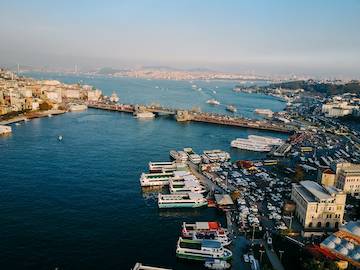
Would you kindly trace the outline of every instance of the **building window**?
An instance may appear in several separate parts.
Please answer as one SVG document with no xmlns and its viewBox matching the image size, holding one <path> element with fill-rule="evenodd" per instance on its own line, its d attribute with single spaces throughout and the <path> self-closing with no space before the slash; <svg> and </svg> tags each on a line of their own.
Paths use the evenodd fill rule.
<svg viewBox="0 0 360 270">
<path fill-rule="evenodd" d="M 327 229 L 330 225 L 330 222 L 327 222 L 325 226 L 326 226 Z"/>
<path fill-rule="evenodd" d="M 309 226 L 310 229 L 313 225 L 313 223 L 311 221 L 308 226 Z"/>
<path fill-rule="evenodd" d="M 335 228 L 338 228 L 339 224 L 339 222 L 336 222 L 335 224 Z"/>
<path fill-rule="evenodd" d="M 318 228 L 322 227 L 321 226 L 321 222 L 318 222 L 317 225 Z"/>
</svg>

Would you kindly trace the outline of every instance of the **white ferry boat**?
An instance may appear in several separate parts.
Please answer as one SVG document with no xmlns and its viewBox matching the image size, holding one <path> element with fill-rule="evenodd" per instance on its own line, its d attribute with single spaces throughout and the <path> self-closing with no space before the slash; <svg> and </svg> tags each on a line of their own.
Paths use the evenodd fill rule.
<svg viewBox="0 0 360 270">
<path fill-rule="evenodd" d="M 155 117 L 155 114 L 151 112 L 146 112 L 148 113 L 143 112 L 145 113 L 138 113 L 136 114 L 136 118 L 140 119 L 144 119 L 153 118 Z"/>
<path fill-rule="evenodd" d="M 179 159 L 181 162 L 185 162 L 188 161 L 188 157 L 186 153 L 183 151 L 178 151 Z"/>
<path fill-rule="evenodd" d="M 254 112 L 256 114 L 271 115 L 275 114 L 270 110 L 268 109 L 255 109 Z"/>
<path fill-rule="evenodd" d="M 217 150 L 213 150 L 213 153 L 217 155 L 219 161 L 223 162 L 230 159 L 230 157 L 229 153 L 228 153 L 225 151 Z"/>
<path fill-rule="evenodd" d="M 140 183 L 142 187 L 157 186 L 162 186 L 169 185 L 169 179 L 172 177 L 180 177 L 188 174 L 188 172 L 184 171 L 173 171 L 175 172 L 165 173 L 158 173 L 160 174 L 152 173 L 148 174 L 142 173 L 142 174 L 140 178 Z"/>
<path fill-rule="evenodd" d="M 8 126 L 0 125 L 0 134 L 4 134 L 11 133 L 12 131 L 12 130 L 11 126 Z"/>
<path fill-rule="evenodd" d="M 228 260 L 232 258 L 232 252 L 227 249 L 222 247 L 220 243 L 215 241 L 200 241 L 184 239 L 180 237 L 177 243 L 176 254 L 177 257 L 186 259 L 199 260 L 203 261 L 207 258 L 213 258 L 225 260 Z"/>
<path fill-rule="evenodd" d="M 238 139 L 231 141 L 230 146 L 231 144 L 231 147 L 237 148 L 245 150 L 260 152 L 269 152 L 271 151 L 271 147 L 266 143 L 265 143 L 255 140 L 246 139 L 238 138 Z"/>
<path fill-rule="evenodd" d="M 211 163 L 212 162 L 217 162 L 218 160 L 218 155 L 211 150 L 204 150 L 203 153 L 207 156 Z"/>
<path fill-rule="evenodd" d="M 270 145 L 278 145 L 278 146 L 283 144 L 283 141 L 281 139 L 273 137 L 267 136 L 249 135 L 247 139 L 254 140 L 266 143 Z"/>
<path fill-rule="evenodd" d="M 70 111 L 81 111 L 86 110 L 89 108 L 85 105 L 75 104 L 70 106 Z"/>
<path fill-rule="evenodd" d="M 192 85 L 192 88 L 195 89 L 196 89 L 196 85 Z"/>
<path fill-rule="evenodd" d="M 213 99 L 209 100 L 206 102 L 207 104 L 216 105 L 220 105 L 220 102 Z"/>
<path fill-rule="evenodd" d="M 195 240 L 202 241 L 207 240 L 212 241 L 216 241 L 221 243 L 221 246 L 226 246 L 230 245 L 232 241 L 231 238 L 228 237 L 227 234 L 221 231 L 211 231 L 207 232 L 195 231 L 194 230 L 192 239 Z"/>
<path fill-rule="evenodd" d="M 188 169 L 187 165 L 182 163 L 172 162 L 149 162 L 149 169 L 150 173 L 162 173 L 176 171 L 176 170 L 181 171 L 187 171 Z"/>
<path fill-rule="evenodd" d="M 237 109 L 230 104 L 228 106 L 227 104 L 226 110 L 230 111 L 234 113 L 238 112 L 237 111 Z"/>
<path fill-rule="evenodd" d="M 158 198 L 158 207 L 161 208 L 195 208 L 205 206 L 209 203 L 208 202 L 203 196 L 203 195 L 195 193 L 181 194 L 163 194 L 159 193 Z"/>
<path fill-rule="evenodd" d="M 193 148 L 184 148 L 184 152 L 187 153 L 188 157 L 188 158 L 191 162 L 195 164 L 199 164 L 201 161 L 201 159 L 200 155 L 196 154 L 192 149 Z"/>
<path fill-rule="evenodd" d="M 182 237 L 187 238 L 192 238 L 194 230 L 195 231 L 207 232 L 218 231 L 222 233 L 229 234 L 228 230 L 226 228 L 222 228 L 220 223 L 216 222 L 201 222 L 189 223 L 183 222 L 182 227 Z"/>
<path fill-rule="evenodd" d="M 190 181 L 178 180 L 170 178 L 169 181 L 169 190 L 171 194 L 182 194 L 195 193 L 200 194 L 205 192 L 207 190 L 197 181 Z"/>
<path fill-rule="evenodd" d="M 170 154 L 169 154 L 172 159 L 174 160 L 178 160 L 179 159 L 179 155 L 177 151 L 173 150 L 170 150 Z"/>
</svg>

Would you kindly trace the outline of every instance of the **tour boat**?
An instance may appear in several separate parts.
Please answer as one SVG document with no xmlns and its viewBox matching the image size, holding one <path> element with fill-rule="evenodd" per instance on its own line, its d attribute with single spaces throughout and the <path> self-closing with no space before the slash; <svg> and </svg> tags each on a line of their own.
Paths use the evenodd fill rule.
<svg viewBox="0 0 360 270">
<path fill-rule="evenodd" d="M 203 241 L 205 240 L 214 241 L 220 242 L 222 246 L 226 246 L 230 245 L 232 241 L 231 238 L 229 238 L 225 232 L 221 231 L 193 231 L 193 235 L 192 239 L 194 240 Z"/>
<path fill-rule="evenodd" d="M 208 202 L 203 196 L 203 195 L 195 193 L 181 194 L 163 194 L 159 193 L 158 198 L 158 207 L 161 208 L 195 208 L 205 206 L 209 203 Z"/>
<path fill-rule="evenodd" d="M 218 231 L 227 234 L 229 233 L 227 229 L 226 228 L 222 228 L 220 223 L 216 222 L 201 222 L 189 223 L 183 222 L 182 227 L 182 237 L 191 238 L 192 238 L 193 234 L 194 231 L 209 232 Z"/>
<path fill-rule="evenodd" d="M 169 185 L 169 179 L 172 178 L 178 178 L 182 177 L 182 178 L 188 175 L 188 171 L 172 171 L 174 172 L 164 173 L 152 173 L 148 174 L 142 173 L 141 177 L 140 178 L 140 183 L 142 187 L 157 186 L 165 186 Z"/>
<path fill-rule="evenodd" d="M 245 150 L 260 152 L 269 152 L 271 151 L 271 147 L 266 143 L 257 140 L 245 139 L 239 138 L 230 142 L 231 147 L 232 147 L 240 149 Z"/>
<path fill-rule="evenodd" d="M 216 105 L 220 105 L 220 102 L 213 99 L 209 100 L 206 102 L 207 104 Z"/>
<path fill-rule="evenodd" d="M 206 257 L 204 266 L 209 269 L 215 269 L 220 270 L 227 269 L 231 267 L 230 263 L 224 260 L 215 259 L 211 258 L 207 258 Z"/>
<path fill-rule="evenodd" d="M 187 165 L 183 163 L 171 162 L 149 162 L 149 169 L 150 173 L 163 173 L 177 171 L 175 170 L 182 171 L 186 171 L 188 170 L 188 166 Z"/>
<path fill-rule="evenodd" d="M 232 258 L 232 252 L 229 250 L 221 246 L 220 242 L 203 240 L 205 241 L 200 241 L 185 239 L 183 239 L 180 237 L 177 243 L 176 254 L 177 257 L 186 259 L 199 260 L 205 261 L 206 258 L 214 258 L 224 260 L 228 260 Z"/>
<path fill-rule="evenodd" d="M 60 140 L 64 139 L 63 138 L 60 134 L 59 139 Z"/>
<path fill-rule="evenodd" d="M 15 123 L 16 126 L 20 126 L 22 124 L 18 123 Z"/>
</svg>

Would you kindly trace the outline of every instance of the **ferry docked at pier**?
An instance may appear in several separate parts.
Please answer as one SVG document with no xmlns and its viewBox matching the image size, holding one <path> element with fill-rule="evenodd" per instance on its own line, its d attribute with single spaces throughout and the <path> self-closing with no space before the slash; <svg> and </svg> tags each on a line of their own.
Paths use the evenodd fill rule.
<svg viewBox="0 0 360 270">
<path fill-rule="evenodd" d="M 204 261 L 206 258 L 215 258 L 217 259 L 228 260 L 232 258 L 232 252 L 229 250 L 221 246 L 220 242 L 212 241 L 208 241 L 206 240 L 202 241 L 183 239 L 180 237 L 177 243 L 176 254 L 177 257 L 180 258 Z"/>
<path fill-rule="evenodd" d="M 171 150 L 169 156 L 170 154 L 171 159 L 175 160 L 176 161 L 184 162 L 188 161 L 188 157 L 186 153 L 183 151 L 178 151 L 178 152 L 174 150 Z"/>
<path fill-rule="evenodd" d="M 283 141 L 279 138 L 277 138 L 269 136 L 262 136 L 254 135 L 250 135 L 249 134 L 248 139 L 259 141 L 266 143 L 270 145 L 274 145 L 279 146 L 283 144 Z"/>
<path fill-rule="evenodd" d="M 256 140 L 255 140 L 239 138 L 230 142 L 231 147 L 232 147 L 240 149 L 245 150 L 260 152 L 270 152 L 272 148 L 266 143 Z"/>
<path fill-rule="evenodd" d="M 207 104 L 214 105 L 220 105 L 220 102 L 213 99 L 206 101 Z"/>
<path fill-rule="evenodd" d="M 191 162 L 195 164 L 199 164 L 201 161 L 201 157 L 192 150 L 192 148 L 184 148 L 184 152 L 188 155 L 188 158 Z"/>
<path fill-rule="evenodd" d="M 232 241 L 230 237 L 227 236 L 227 234 L 221 231 L 213 231 L 207 232 L 195 231 L 194 230 L 192 239 L 194 240 L 203 241 L 207 240 L 210 241 L 215 241 L 220 242 L 221 246 L 226 246 L 230 245 Z"/>
<path fill-rule="evenodd" d="M 181 194 L 196 193 L 200 194 L 205 192 L 206 190 L 204 186 L 202 186 L 198 180 L 194 181 L 178 180 L 170 178 L 169 181 L 169 190 L 171 194 Z"/>
<path fill-rule="evenodd" d="M 216 222 L 201 222 L 189 223 L 183 222 L 182 227 L 182 237 L 185 238 L 192 238 L 193 236 L 194 231 L 205 232 L 212 232 L 217 231 L 221 234 L 223 234 L 223 233 L 227 235 L 229 234 L 229 232 L 226 228 L 222 228 L 220 223 Z"/>
<path fill-rule="evenodd" d="M 150 173 L 159 173 L 172 172 L 177 170 L 180 171 L 188 170 L 188 168 L 186 164 L 173 162 L 149 162 L 149 169 Z"/>
<path fill-rule="evenodd" d="M 182 194 L 163 194 L 159 193 L 158 198 L 158 207 L 161 208 L 196 208 L 200 207 L 205 206 L 209 203 L 208 202 L 205 197 L 201 194 L 194 193 Z"/>
<path fill-rule="evenodd" d="M 183 177 L 189 173 L 186 171 L 172 171 L 174 172 L 164 173 L 152 173 L 148 174 L 142 173 L 141 177 L 140 178 L 140 183 L 142 187 L 159 186 L 165 186 L 169 185 L 169 179 L 173 177 L 175 178 L 179 177 Z"/>
</svg>

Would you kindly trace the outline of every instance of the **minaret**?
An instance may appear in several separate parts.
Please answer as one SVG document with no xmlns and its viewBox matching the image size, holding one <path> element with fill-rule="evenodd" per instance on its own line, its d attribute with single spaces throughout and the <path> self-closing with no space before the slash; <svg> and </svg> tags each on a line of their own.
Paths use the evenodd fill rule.
<svg viewBox="0 0 360 270">
<path fill-rule="evenodd" d="M 77 73 L 77 66 L 75 64 L 75 73 Z"/>
<path fill-rule="evenodd" d="M 20 73 L 19 67 L 19 63 L 17 63 L 18 73 Z"/>
</svg>

